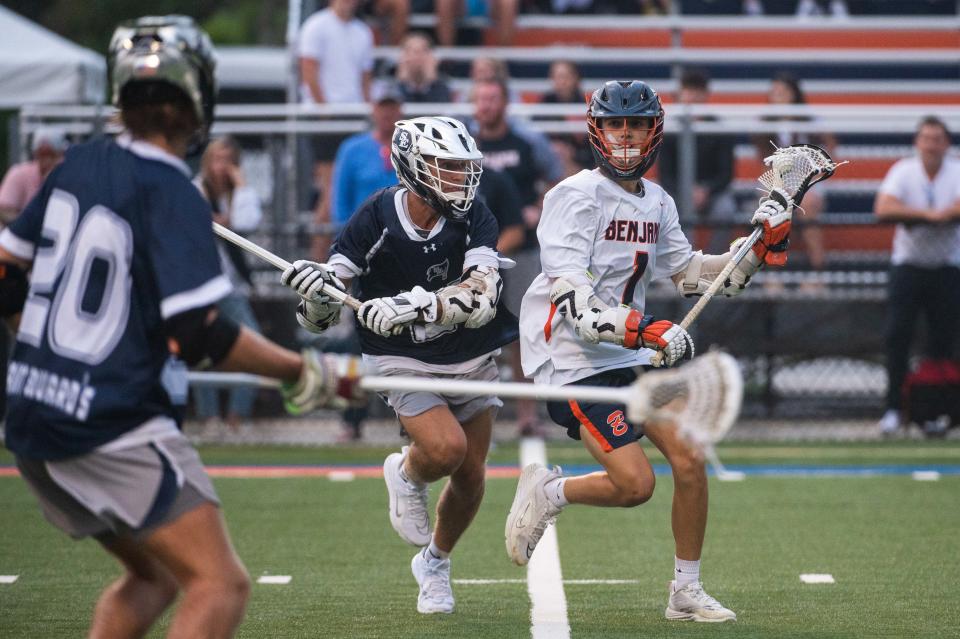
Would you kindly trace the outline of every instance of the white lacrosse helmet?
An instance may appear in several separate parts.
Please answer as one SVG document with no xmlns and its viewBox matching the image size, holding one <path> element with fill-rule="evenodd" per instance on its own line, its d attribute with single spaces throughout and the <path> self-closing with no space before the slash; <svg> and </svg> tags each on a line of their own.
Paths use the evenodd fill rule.
<svg viewBox="0 0 960 639">
<path fill-rule="evenodd" d="M 391 160 L 401 183 L 408 189 L 425 200 L 441 215 L 456 220 L 465 218 L 475 198 L 482 171 L 482 154 L 478 149 L 475 141 L 460 121 L 446 117 L 421 117 L 396 122 L 391 147 Z"/>
</svg>

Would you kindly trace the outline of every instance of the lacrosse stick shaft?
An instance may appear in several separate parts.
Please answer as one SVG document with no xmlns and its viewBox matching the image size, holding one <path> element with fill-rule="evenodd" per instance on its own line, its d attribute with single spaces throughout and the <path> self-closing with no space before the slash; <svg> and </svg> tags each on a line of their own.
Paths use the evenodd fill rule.
<svg viewBox="0 0 960 639">
<path fill-rule="evenodd" d="M 720 289 L 734 269 L 753 247 L 762 235 L 764 229 L 758 225 L 736 252 L 697 302 L 688 312 L 679 324 L 685 331 L 689 328 L 712 298 Z M 658 351 L 651 357 L 651 365 L 657 367 L 662 365 L 664 357 L 663 351 Z"/>
<path fill-rule="evenodd" d="M 215 222 L 212 228 L 217 235 L 269 263 L 281 271 L 285 270 L 291 266 L 289 262 L 227 228 Z M 334 287 L 323 286 L 322 292 L 331 298 L 346 305 L 355 311 L 359 309 L 360 301 Z"/>
</svg>

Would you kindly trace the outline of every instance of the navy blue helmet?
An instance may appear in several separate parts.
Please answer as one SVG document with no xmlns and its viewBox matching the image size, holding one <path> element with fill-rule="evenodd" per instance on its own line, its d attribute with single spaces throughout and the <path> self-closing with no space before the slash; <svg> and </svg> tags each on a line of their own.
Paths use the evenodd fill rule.
<svg viewBox="0 0 960 639">
<path fill-rule="evenodd" d="M 664 111 L 657 93 L 643 81 L 609 81 L 594 92 L 589 103 L 588 114 L 588 131 L 594 158 L 599 167 L 615 179 L 639 179 L 652 166 L 656 159 L 663 140 Z M 626 126 L 628 118 L 649 118 L 649 128 L 642 138 L 635 137 L 636 132 Z M 606 124 L 607 119 L 612 124 L 617 123 L 616 129 Z"/>
</svg>

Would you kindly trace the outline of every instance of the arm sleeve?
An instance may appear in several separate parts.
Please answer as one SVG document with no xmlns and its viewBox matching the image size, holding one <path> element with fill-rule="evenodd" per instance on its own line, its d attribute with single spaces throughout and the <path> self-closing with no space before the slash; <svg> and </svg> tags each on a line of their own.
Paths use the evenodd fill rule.
<svg viewBox="0 0 960 639">
<path fill-rule="evenodd" d="M 321 21 L 320 23 L 319 18 L 316 14 L 306 20 L 302 25 L 298 40 L 298 52 L 301 57 L 310 58 L 321 62 L 323 58 L 323 46 L 324 36 Z"/>
<path fill-rule="evenodd" d="M 692 247 L 683 232 L 679 222 L 678 213 L 673 199 L 666 194 L 662 210 L 660 230 L 656 245 L 656 259 L 652 275 L 652 279 L 668 278 L 684 269 L 690 261 L 693 255 Z"/>
<path fill-rule="evenodd" d="M 545 197 L 542 216 L 537 231 L 542 269 L 543 273 L 550 277 L 558 277 L 566 275 L 582 276 L 589 270 L 600 216 L 597 206 L 586 194 L 561 186 L 550 190 Z"/>
<path fill-rule="evenodd" d="M 491 212 L 484 202 L 476 200 L 472 212 L 464 263 L 464 271 L 472 266 L 499 268 L 499 262 L 497 256 L 496 246 L 499 234 L 499 228 L 496 220 Z"/>
<path fill-rule="evenodd" d="M 229 280 L 221 273 L 219 256 L 214 241 L 210 206 L 191 183 L 185 179 L 171 179 L 168 183 L 154 185 L 143 201 L 146 207 L 144 222 L 148 229 L 147 251 L 160 297 L 161 316 L 165 319 L 192 309 L 215 303 L 231 291 Z"/>
<path fill-rule="evenodd" d="M 374 40 L 372 30 L 364 23 L 360 23 L 363 25 L 365 32 L 364 38 L 365 44 L 363 51 L 363 56 L 361 62 L 361 69 L 366 72 L 372 71 L 374 64 Z"/>
<path fill-rule="evenodd" d="M 340 233 L 331 249 L 331 257 L 328 264 L 334 267 L 339 277 L 342 273 L 349 277 L 356 277 L 368 272 L 370 260 L 376 255 L 386 238 L 387 230 L 377 216 L 377 199 L 383 195 L 379 190 L 361 206 L 351 217 Z"/>
<path fill-rule="evenodd" d="M 905 198 L 904 180 L 903 179 L 905 165 L 902 160 L 893 165 L 884 178 L 879 188 L 879 193 L 891 195 L 901 200 Z"/>
<path fill-rule="evenodd" d="M 245 233 L 257 230 L 262 220 L 262 210 L 259 196 L 254 188 L 250 186 L 243 186 L 234 191 L 230 216 L 230 225 L 237 233 Z"/>
</svg>

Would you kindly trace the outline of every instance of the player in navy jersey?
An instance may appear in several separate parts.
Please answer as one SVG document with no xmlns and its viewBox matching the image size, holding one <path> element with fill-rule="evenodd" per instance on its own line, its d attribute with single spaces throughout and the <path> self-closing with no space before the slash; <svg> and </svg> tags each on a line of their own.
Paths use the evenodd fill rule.
<svg viewBox="0 0 960 639">
<path fill-rule="evenodd" d="M 16 221 L 0 235 L 0 315 L 20 323 L 10 367 L 5 445 L 14 452 L 18 467 L 51 523 L 77 538 L 93 536 L 125 566 L 124 574 L 100 595 L 89 637 L 141 637 L 181 590 L 183 599 L 169 627 L 170 636 L 231 637 L 241 619 L 250 585 L 246 572 L 231 546 L 214 489 L 198 457 L 179 429 L 180 417 L 171 397 L 186 388 L 185 372 L 171 365 L 171 352 L 190 365 L 205 363 L 285 380 L 285 401 L 296 412 L 329 402 L 339 382 L 329 365 L 345 360 L 298 355 L 218 316 L 215 305 L 231 288 L 220 269 L 212 231 L 210 207 L 190 181 L 184 158 L 189 147 L 203 141 L 211 120 L 215 90 L 212 51 L 208 37 L 187 17 L 141 18 L 118 27 L 110 46 L 112 88 L 125 132 L 116 140 L 97 140 L 73 147 Z"/>
<path fill-rule="evenodd" d="M 480 178 L 482 155 L 462 123 L 446 117 L 423 117 L 397 123 L 392 142 L 391 157 L 401 185 L 376 192 L 354 214 L 336 241 L 328 264 L 299 261 L 284 273 L 282 280 L 307 299 L 297 314 L 301 325 L 318 332 L 339 318 L 338 307 L 310 301 L 312 284 L 321 279 L 355 281 L 361 305 L 357 318 L 365 365 L 383 375 L 413 375 L 431 379 L 497 380 L 498 370 L 493 358 L 501 347 L 518 338 L 517 320 L 501 305 L 497 222 L 488 208 L 475 197 Z M 423 549 L 413 557 L 411 568 L 420 588 L 418 610 L 422 613 L 453 612 L 449 554 L 477 511 L 484 491 L 485 464 L 494 416 L 501 403 L 495 396 L 469 397 L 437 392 L 392 392 L 383 394 L 413 443 L 385 459 L 384 473 L 389 495 L 391 524 L 404 540 Z M 435 530 L 431 533 L 427 502 L 428 484 L 448 475 L 450 479 L 438 501 Z"/>
</svg>

